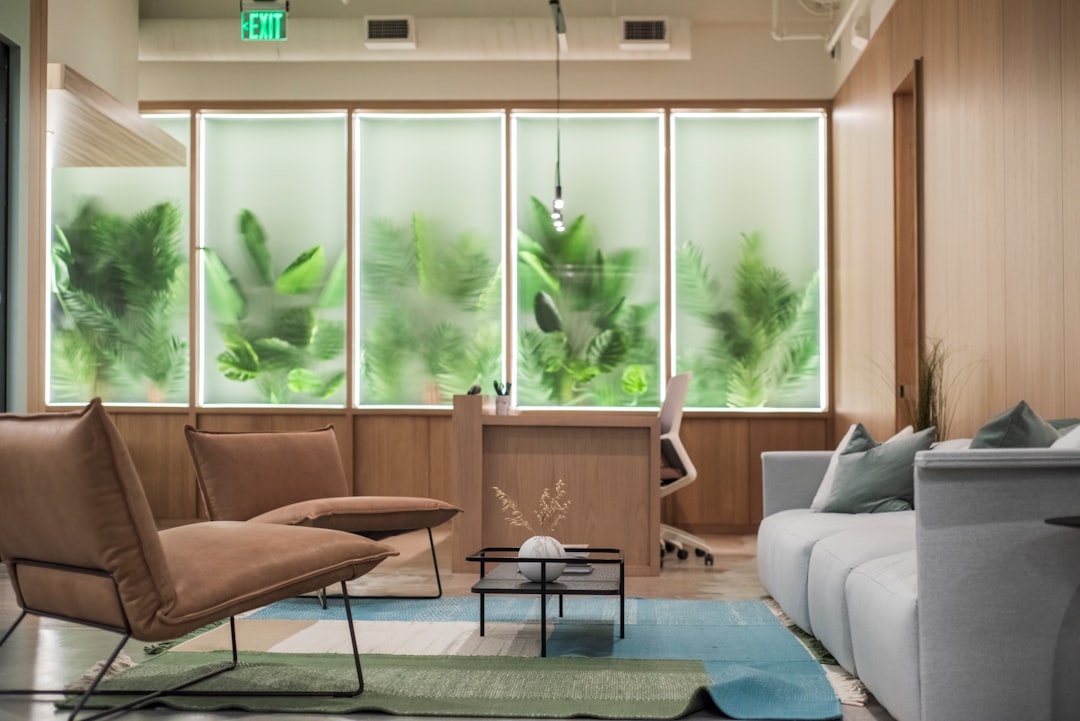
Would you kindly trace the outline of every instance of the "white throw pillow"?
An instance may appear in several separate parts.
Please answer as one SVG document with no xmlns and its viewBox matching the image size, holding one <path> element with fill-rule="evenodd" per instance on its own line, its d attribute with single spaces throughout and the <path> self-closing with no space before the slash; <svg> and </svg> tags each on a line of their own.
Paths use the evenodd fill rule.
<svg viewBox="0 0 1080 721">
<path fill-rule="evenodd" d="M 1050 447 L 1051 449 L 1068 450 L 1080 450 L 1080 426 L 1076 426 L 1066 433 L 1058 438 Z"/>
<path fill-rule="evenodd" d="M 811 510 L 818 511 L 824 508 L 830 496 L 833 487 L 840 455 L 845 451 L 859 424 L 852 424 L 840 441 L 831 458 L 820 485 L 811 504 Z M 907 425 L 884 443 L 912 435 L 914 431 L 912 425 Z"/>
</svg>

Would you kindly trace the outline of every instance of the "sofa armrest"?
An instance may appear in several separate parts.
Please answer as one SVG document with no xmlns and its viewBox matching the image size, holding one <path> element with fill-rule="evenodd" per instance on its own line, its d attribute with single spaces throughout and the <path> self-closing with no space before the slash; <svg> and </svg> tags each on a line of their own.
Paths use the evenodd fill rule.
<svg viewBox="0 0 1080 721">
<path fill-rule="evenodd" d="M 833 451 L 769 451 L 762 454 L 763 514 L 767 516 L 780 511 L 796 508 L 809 508 L 827 468 Z"/>
<path fill-rule="evenodd" d="M 1054 719 L 1074 717 L 1080 702 L 1080 550 L 1080 530 L 1045 524 L 1045 518 L 1080 514 L 1080 452 L 1004 449 L 918 453 L 915 464 L 915 500 L 917 523 L 919 647 L 922 719 Z"/>
</svg>

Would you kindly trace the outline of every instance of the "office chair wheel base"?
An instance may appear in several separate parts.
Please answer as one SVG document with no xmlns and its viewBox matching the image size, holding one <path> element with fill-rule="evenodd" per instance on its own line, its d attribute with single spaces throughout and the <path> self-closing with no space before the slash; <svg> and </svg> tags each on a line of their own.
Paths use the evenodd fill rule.
<svg viewBox="0 0 1080 721">
<path fill-rule="evenodd" d="M 688 550 L 681 548 L 677 552 L 677 556 L 680 560 L 684 560 L 688 558 Z"/>
<path fill-rule="evenodd" d="M 664 550 L 669 553 L 676 551 L 676 544 L 671 541 L 664 541 Z"/>
<path fill-rule="evenodd" d="M 695 548 L 695 555 L 700 558 L 700 557 L 704 557 L 706 554 L 705 550 L 700 548 Z"/>
<path fill-rule="evenodd" d="M 704 554 L 704 562 L 706 566 L 710 566 L 714 565 L 714 559 L 712 554 Z"/>
</svg>

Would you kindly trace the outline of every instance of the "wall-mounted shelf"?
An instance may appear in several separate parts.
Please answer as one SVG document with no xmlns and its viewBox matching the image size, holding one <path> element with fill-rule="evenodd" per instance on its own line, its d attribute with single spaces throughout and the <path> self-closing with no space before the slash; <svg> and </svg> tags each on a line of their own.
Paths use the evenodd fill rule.
<svg viewBox="0 0 1080 721">
<path fill-rule="evenodd" d="M 186 147 L 164 131 L 88 79 L 64 64 L 50 63 L 47 70 L 47 127 L 52 145 L 52 167 L 186 166 L 188 154 Z"/>
</svg>

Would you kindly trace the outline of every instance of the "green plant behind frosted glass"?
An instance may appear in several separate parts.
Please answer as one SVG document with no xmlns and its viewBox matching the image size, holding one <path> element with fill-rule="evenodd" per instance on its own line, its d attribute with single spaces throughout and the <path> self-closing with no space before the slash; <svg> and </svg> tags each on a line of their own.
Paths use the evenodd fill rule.
<svg viewBox="0 0 1080 721">
<path fill-rule="evenodd" d="M 816 272 L 803 288 L 794 288 L 784 273 L 766 262 L 760 233 L 742 234 L 740 255 L 734 271 L 734 291 L 727 297 L 704 261 L 701 248 L 692 241 L 685 242 L 677 251 L 678 312 L 699 320 L 707 335 L 702 350 L 679 359 L 681 368 L 694 371 L 694 381 L 687 405 L 722 407 L 762 407 L 781 402 L 784 395 L 818 373 L 819 364 L 818 276 Z"/>
<path fill-rule="evenodd" d="M 594 232 L 583 215 L 576 217 L 562 233 L 555 230 L 547 206 L 533 196 L 529 206 L 537 232 L 536 239 L 518 230 L 519 305 L 522 320 L 519 336 L 519 402 L 525 405 L 549 404 L 622 406 L 652 401 L 656 396 L 658 346 L 649 332 L 659 307 L 655 304 L 629 304 L 630 283 L 639 262 L 635 250 L 621 249 L 606 255 L 598 246 Z M 525 321 L 531 315 L 535 328 Z"/>
<path fill-rule="evenodd" d="M 187 342 L 173 332 L 177 298 L 186 298 L 186 263 L 180 252 L 181 211 L 174 203 L 162 203 L 129 217 L 103 212 L 93 201 L 81 205 L 74 220 L 65 228 L 57 227 L 52 252 L 54 279 L 53 289 L 57 304 L 52 339 L 52 371 L 57 400 L 84 400 L 89 396 L 101 396 L 104 400 L 161 402 L 183 389 L 187 375 Z"/>
<path fill-rule="evenodd" d="M 290 403 L 298 394 L 326 401 L 339 390 L 345 379 L 345 370 L 319 371 L 322 365 L 341 356 L 345 348 L 345 322 L 325 317 L 329 311 L 342 309 L 345 301 L 346 257 L 343 252 L 327 276 L 325 250 L 319 244 L 303 252 L 275 277 L 270 249 L 265 230 L 250 210 L 240 211 L 238 225 L 253 278 L 246 286 L 211 248 L 202 248 L 206 297 L 227 348 L 216 357 L 219 371 L 230 380 L 243 383 L 254 382 L 263 400 L 275 404 Z"/>
<path fill-rule="evenodd" d="M 359 355 L 364 404 L 445 404 L 474 385 L 498 375 L 502 343 L 500 311 L 501 271 L 487 240 L 467 232 L 449 240 L 438 236 L 432 224 L 414 213 L 408 228 L 386 219 L 373 219 L 364 238 L 361 288 L 363 296 L 362 329 Z"/>
</svg>

